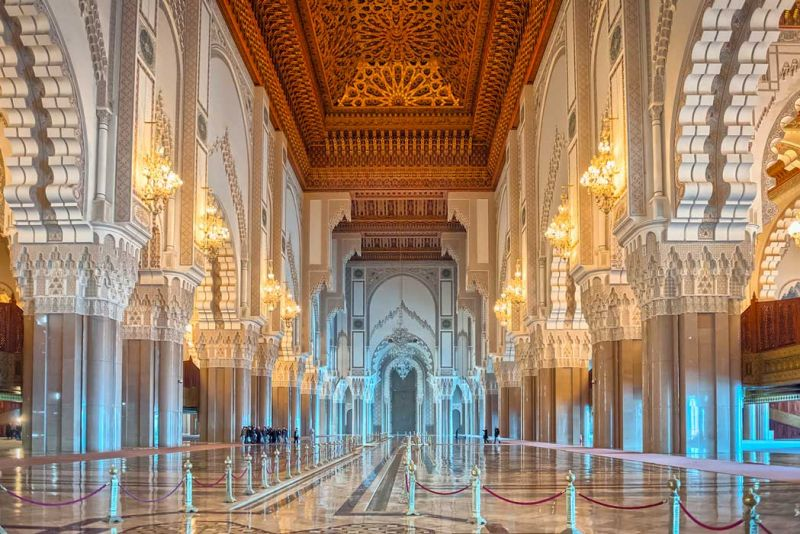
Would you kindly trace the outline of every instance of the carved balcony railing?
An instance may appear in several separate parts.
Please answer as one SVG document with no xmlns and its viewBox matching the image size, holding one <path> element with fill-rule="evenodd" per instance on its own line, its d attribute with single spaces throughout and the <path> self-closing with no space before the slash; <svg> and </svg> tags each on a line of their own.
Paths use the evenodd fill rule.
<svg viewBox="0 0 800 534">
<path fill-rule="evenodd" d="M 21 353 L 23 349 L 23 313 L 22 309 L 18 307 L 16 303 L 12 302 L 0 302 L 0 352 L 15 353 Z"/>
<path fill-rule="evenodd" d="M 760 302 L 754 299 L 751 305 L 741 316 L 741 338 L 743 362 L 743 382 L 747 385 L 762 386 L 796 384 L 800 384 L 800 298 Z"/>
<path fill-rule="evenodd" d="M 800 344 L 800 298 L 773 301 L 754 301 L 741 316 L 741 334 L 743 351 L 753 353 L 763 352 L 795 344 Z"/>
</svg>

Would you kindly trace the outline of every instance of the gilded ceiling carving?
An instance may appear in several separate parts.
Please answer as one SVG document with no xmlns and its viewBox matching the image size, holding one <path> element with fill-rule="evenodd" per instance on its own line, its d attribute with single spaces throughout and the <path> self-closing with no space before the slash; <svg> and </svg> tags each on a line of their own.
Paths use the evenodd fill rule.
<svg viewBox="0 0 800 534">
<path fill-rule="evenodd" d="M 274 117 L 287 137 L 293 162 L 304 190 L 356 189 L 430 189 L 492 190 L 499 176 L 507 133 L 513 122 L 522 85 L 534 73 L 556 15 L 558 0 L 219 0 L 256 84 L 265 86 L 275 111 Z"/>
</svg>

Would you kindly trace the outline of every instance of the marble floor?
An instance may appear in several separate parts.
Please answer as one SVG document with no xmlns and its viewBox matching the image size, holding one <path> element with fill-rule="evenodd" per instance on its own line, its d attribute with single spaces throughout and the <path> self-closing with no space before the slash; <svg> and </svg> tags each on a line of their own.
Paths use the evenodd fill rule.
<svg viewBox="0 0 800 534">
<path fill-rule="evenodd" d="M 471 504 L 469 490 L 453 496 L 439 496 L 417 489 L 418 517 L 406 518 L 402 461 L 404 450 L 399 439 L 362 449 L 317 472 L 293 477 L 292 485 L 264 497 L 243 497 L 244 479 L 236 481 L 237 504 L 224 504 L 224 489 L 194 486 L 195 502 L 200 511 L 188 517 L 181 512 L 182 489 L 159 503 L 140 503 L 123 494 L 120 504 L 124 522 L 112 526 L 105 522 L 109 497 L 108 488 L 82 504 L 60 507 L 39 507 L 22 503 L 0 492 L 0 524 L 9 532 L 306 532 L 310 533 L 477 532 L 469 520 Z M 667 496 L 666 480 L 675 473 L 683 482 L 681 494 L 685 506 L 704 522 L 714 525 L 732 523 L 742 516 L 742 493 L 756 481 L 747 477 L 678 468 L 519 444 L 483 445 L 472 443 L 423 448 L 417 472 L 419 482 L 438 492 L 455 491 L 468 483 L 471 466 L 480 465 L 484 485 L 500 495 L 518 501 L 538 500 L 563 490 L 566 471 L 574 471 L 577 491 L 595 500 L 628 506 L 658 502 Z M 53 503 L 74 499 L 93 491 L 107 481 L 107 469 L 116 461 L 121 468 L 121 482 L 128 492 L 143 500 L 163 497 L 179 483 L 184 453 L 19 467 L 3 470 L 0 481 L 10 490 L 33 499 Z M 484 492 L 481 511 L 488 522 L 482 532 L 559 533 L 565 526 L 565 497 L 538 506 L 522 506 L 506 503 Z M 634 511 L 606 509 L 580 498 L 577 502 L 577 523 L 581 532 L 666 532 L 668 522 L 668 505 Z M 773 533 L 800 532 L 800 518 L 794 515 L 800 496 L 797 483 L 759 480 L 760 511 L 764 525 Z M 189 454 L 196 479 L 211 483 L 222 475 L 225 456 L 234 458 L 234 473 L 241 472 L 244 447 L 196 450 Z M 681 532 L 704 532 L 682 516 Z"/>
</svg>

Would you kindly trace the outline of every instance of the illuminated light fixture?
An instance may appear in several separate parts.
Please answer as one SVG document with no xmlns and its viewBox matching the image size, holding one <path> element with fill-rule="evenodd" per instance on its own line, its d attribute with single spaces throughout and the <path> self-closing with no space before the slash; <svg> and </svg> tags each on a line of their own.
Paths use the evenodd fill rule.
<svg viewBox="0 0 800 534">
<path fill-rule="evenodd" d="M 172 170 L 170 161 L 163 146 L 159 146 L 156 150 L 145 156 L 142 173 L 144 177 L 144 184 L 140 193 L 140 198 L 153 215 L 158 215 L 165 207 L 169 199 L 173 197 L 183 183 L 177 174 Z"/>
<path fill-rule="evenodd" d="M 285 321 L 290 322 L 296 318 L 299 314 L 301 310 L 300 306 L 295 302 L 290 292 L 287 292 L 285 296 L 284 304 L 281 312 L 281 316 Z"/>
<path fill-rule="evenodd" d="M 800 247 L 800 210 L 795 210 L 795 218 L 790 224 L 787 229 L 787 233 L 794 241 L 796 246 Z"/>
<path fill-rule="evenodd" d="M 503 293 L 511 304 L 524 304 L 525 300 L 525 287 L 523 279 L 520 260 L 516 261 L 514 277 L 509 282 L 506 286 Z"/>
<path fill-rule="evenodd" d="M 620 196 L 620 192 L 617 187 L 618 178 L 620 171 L 613 157 L 612 150 L 609 118 L 605 116 L 603 120 L 603 125 L 598 146 L 598 151 L 592 159 L 589 167 L 580 179 L 580 184 L 588 188 L 598 206 L 605 214 L 609 213 Z"/>
<path fill-rule="evenodd" d="M 510 322 L 512 314 L 512 304 L 504 290 L 499 299 L 495 302 L 494 309 L 495 314 L 502 327 L 507 326 Z"/>
<path fill-rule="evenodd" d="M 268 268 L 267 279 L 262 288 L 262 299 L 268 310 L 270 312 L 274 311 L 280 304 L 282 293 L 282 287 L 279 281 L 275 277 L 273 270 L 273 264 L 271 258 L 268 263 Z"/>
<path fill-rule="evenodd" d="M 205 254 L 208 259 L 216 258 L 220 250 L 230 238 L 230 233 L 225 223 L 213 198 L 207 192 L 207 197 L 206 206 L 198 227 L 199 233 L 198 243 L 198 248 Z"/>
<path fill-rule="evenodd" d="M 565 259 L 568 259 L 575 244 L 572 235 L 574 227 L 572 223 L 569 211 L 568 200 L 566 193 L 562 193 L 561 198 L 561 203 L 556 214 L 553 218 L 547 229 L 544 233 L 544 237 L 549 241 L 553 249 L 554 254 L 560 256 Z"/>
</svg>

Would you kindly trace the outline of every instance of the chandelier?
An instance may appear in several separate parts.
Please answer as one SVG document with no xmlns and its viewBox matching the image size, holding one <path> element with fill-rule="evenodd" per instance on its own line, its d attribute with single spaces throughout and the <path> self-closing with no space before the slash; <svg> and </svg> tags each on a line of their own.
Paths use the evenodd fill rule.
<svg viewBox="0 0 800 534">
<path fill-rule="evenodd" d="M 156 150 L 145 156 L 142 173 L 145 179 L 140 195 L 141 199 L 153 215 L 158 215 L 164 208 L 168 200 L 173 196 L 183 183 L 177 174 L 172 170 L 170 161 L 163 146 L 159 146 Z"/>
<path fill-rule="evenodd" d="M 569 258 L 570 253 L 575 244 L 571 234 L 574 228 L 569 212 L 567 193 L 562 193 L 561 198 L 561 203 L 556 214 L 547 229 L 544 233 L 544 237 L 549 241 L 555 254 L 560 256 L 565 259 Z"/>
<path fill-rule="evenodd" d="M 296 318 L 299 314 L 301 310 L 300 306 L 295 302 L 290 292 L 286 292 L 285 297 L 284 303 L 283 307 L 281 311 L 281 316 L 285 321 L 290 322 Z"/>
<path fill-rule="evenodd" d="M 795 218 L 790 224 L 787 229 L 787 233 L 795 242 L 796 246 L 800 247 L 800 210 L 795 210 Z"/>
<path fill-rule="evenodd" d="M 523 304 L 525 301 L 525 288 L 521 268 L 520 260 L 516 260 L 514 277 L 509 281 L 504 290 L 504 293 L 511 304 Z"/>
<path fill-rule="evenodd" d="M 611 136 L 609 120 L 607 116 L 603 118 L 603 125 L 598 146 L 598 151 L 592 159 L 589 167 L 580 179 L 580 184 L 588 188 L 594 198 L 595 202 L 604 213 L 608 214 L 620 196 L 617 186 L 617 179 L 620 173 L 612 154 Z"/>
<path fill-rule="evenodd" d="M 268 268 L 267 279 L 262 288 L 262 296 L 264 304 L 266 305 L 269 312 L 273 311 L 279 306 L 282 294 L 282 288 L 280 283 L 275 277 L 273 270 L 273 264 L 271 258 L 268 263 Z"/>
<path fill-rule="evenodd" d="M 230 233 L 225 223 L 213 198 L 207 193 L 206 207 L 199 223 L 199 229 L 198 248 L 210 259 L 216 258 L 220 250 L 230 238 Z"/>
<path fill-rule="evenodd" d="M 512 303 L 505 290 L 501 294 L 500 298 L 496 300 L 494 307 L 495 314 L 499 322 L 503 327 L 507 326 L 510 322 L 512 314 Z"/>
</svg>

